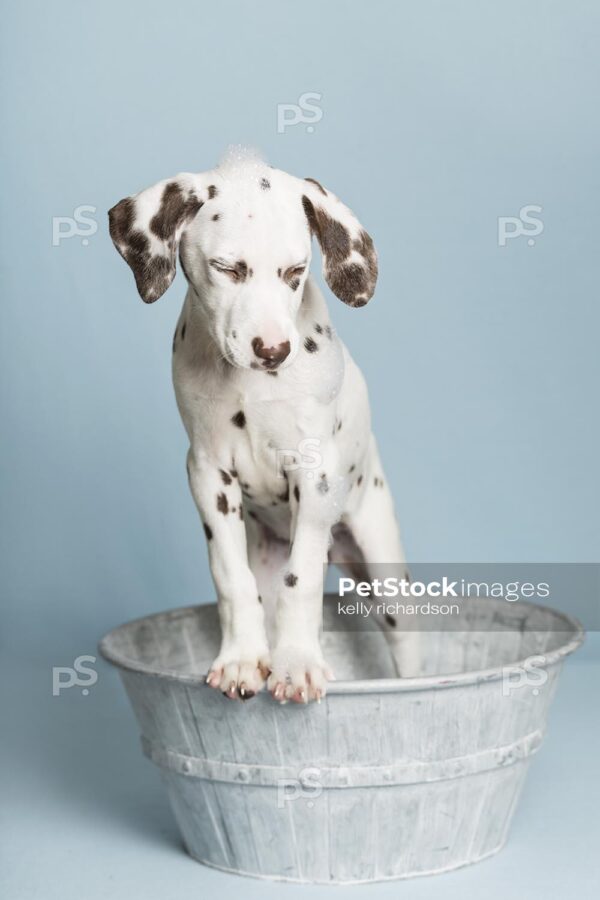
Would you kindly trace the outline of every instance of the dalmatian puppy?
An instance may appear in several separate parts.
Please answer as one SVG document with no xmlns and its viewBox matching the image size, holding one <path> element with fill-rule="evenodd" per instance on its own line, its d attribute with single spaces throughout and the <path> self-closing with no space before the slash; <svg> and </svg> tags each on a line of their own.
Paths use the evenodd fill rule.
<svg viewBox="0 0 600 900">
<path fill-rule="evenodd" d="M 367 391 L 362 375 L 332 327 L 324 299 L 309 273 L 312 237 L 320 244 L 325 280 L 334 294 L 350 307 L 363 307 L 373 295 L 379 268 L 373 242 L 349 208 L 316 180 L 298 178 L 270 167 L 250 154 L 236 153 L 211 172 L 172 177 L 119 202 L 109 213 L 111 238 L 133 272 L 138 290 L 146 304 L 160 299 L 175 277 L 177 254 L 189 286 L 173 339 L 173 377 L 178 407 L 190 441 L 187 468 L 191 491 L 203 522 L 221 622 L 222 642 L 206 681 L 232 699 L 249 699 L 265 684 L 278 702 L 320 700 L 333 676 L 320 647 L 324 568 L 328 559 L 351 571 L 356 564 L 403 563 L 404 556 L 391 498 L 371 429 Z M 414 653 L 390 616 L 382 622 L 400 675 L 415 667 Z"/>
</svg>

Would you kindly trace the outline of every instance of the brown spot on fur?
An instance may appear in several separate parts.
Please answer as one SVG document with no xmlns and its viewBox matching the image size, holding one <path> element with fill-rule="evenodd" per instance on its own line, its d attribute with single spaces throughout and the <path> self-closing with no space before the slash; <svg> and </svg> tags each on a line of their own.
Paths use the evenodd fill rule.
<svg viewBox="0 0 600 900">
<path fill-rule="evenodd" d="M 295 484 L 293 493 L 296 501 L 299 502 L 300 498 L 300 492 L 299 487 Z"/>
<path fill-rule="evenodd" d="M 302 202 L 311 230 L 316 236 L 323 252 L 326 257 L 326 268 L 332 268 L 337 267 L 346 260 L 350 253 L 351 245 L 349 232 L 343 224 L 330 216 L 319 206 L 315 207 L 307 196 L 303 196 Z"/>
<path fill-rule="evenodd" d="M 321 473 L 319 482 L 317 484 L 317 489 L 320 493 L 324 494 L 329 491 L 329 486 L 326 475 L 325 473 Z"/>
<path fill-rule="evenodd" d="M 386 623 L 392 627 L 396 627 L 396 618 L 389 614 L 385 614 L 385 619 Z"/>
<path fill-rule="evenodd" d="M 312 203 L 310 199 L 304 195 L 302 201 L 311 232 L 317 237 L 324 257 L 324 276 L 331 290 L 344 302 L 353 307 L 364 306 L 373 295 L 378 273 L 377 257 L 371 237 L 362 229 L 358 238 L 351 241 L 349 232 L 343 224 L 329 215 L 324 209 Z M 348 261 L 352 250 L 362 258 L 363 262 Z"/>
<path fill-rule="evenodd" d="M 240 428 L 245 428 L 246 420 L 244 412 L 240 410 L 232 416 L 231 420 L 233 424 Z"/>
<path fill-rule="evenodd" d="M 229 512 L 229 506 L 227 498 L 224 492 L 217 495 L 217 507 L 218 511 L 225 515 Z"/>
<path fill-rule="evenodd" d="M 208 524 L 204 523 L 203 524 L 203 525 L 206 537 L 208 541 L 212 540 L 213 536 L 213 534 L 212 530 Z"/>
<path fill-rule="evenodd" d="M 323 334 L 323 330 L 322 326 L 318 323 L 316 323 L 314 327 L 316 332 L 319 334 Z"/>
<path fill-rule="evenodd" d="M 210 185 L 208 188 L 208 199 L 213 199 L 218 195 L 218 191 L 215 185 Z"/>
<path fill-rule="evenodd" d="M 272 187 L 268 179 L 263 177 L 264 178 L 261 178 L 259 183 L 262 190 L 268 190 Z"/>
<path fill-rule="evenodd" d="M 212 216 L 212 221 L 218 221 L 220 218 L 220 214 L 217 213 Z"/>
<path fill-rule="evenodd" d="M 292 573 L 287 573 L 284 579 L 286 586 L 290 587 L 294 587 L 298 581 L 298 577 Z"/>
<path fill-rule="evenodd" d="M 318 350 L 318 344 L 310 337 L 306 337 L 304 341 L 304 347 L 308 352 L 313 353 Z"/>
<path fill-rule="evenodd" d="M 319 182 L 315 179 L 308 177 L 307 176 L 304 180 L 313 184 L 316 186 L 322 195 L 327 196 L 327 192 Z"/>
<path fill-rule="evenodd" d="M 150 221 L 150 231 L 163 241 L 173 240 L 176 229 L 185 221 L 195 216 L 203 204 L 191 191 L 187 199 L 180 185 L 176 182 L 170 182 L 164 187 L 160 208 Z"/>
<path fill-rule="evenodd" d="M 110 231 L 113 241 L 120 241 L 124 243 L 130 236 L 135 215 L 135 203 L 133 198 L 127 198 L 122 200 L 109 211 L 109 219 Z"/>
<path fill-rule="evenodd" d="M 364 267 L 356 263 L 350 263 L 332 270 L 327 278 L 328 284 L 337 297 L 353 308 L 359 308 L 366 305 L 372 294 L 371 285 L 374 290 L 374 280 L 370 280 Z"/>
<path fill-rule="evenodd" d="M 203 204 L 193 192 L 185 193 L 177 182 L 169 182 L 164 189 L 159 210 L 150 221 L 150 231 L 163 242 L 164 250 L 163 254 L 152 254 L 149 236 L 144 231 L 134 228 L 135 212 L 135 201 L 132 197 L 123 199 L 109 211 L 109 231 L 117 249 L 133 271 L 138 291 L 145 303 L 153 303 L 167 290 L 175 275 L 176 253 L 176 231 L 186 222 L 195 216 Z"/>
<path fill-rule="evenodd" d="M 276 371 L 270 370 L 266 370 L 266 374 L 273 376 L 278 376 L 279 373 Z"/>
<path fill-rule="evenodd" d="M 230 474 L 232 478 L 238 478 L 238 473 L 236 469 L 235 468 L 231 468 L 229 471 L 229 475 Z"/>
<path fill-rule="evenodd" d="M 232 483 L 232 479 L 230 475 L 225 471 L 222 469 L 219 470 L 221 478 L 223 482 L 226 486 L 230 485 Z"/>
<path fill-rule="evenodd" d="M 358 476 L 357 482 L 358 486 L 360 486 L 363 480 L 363 476 L 361 475 Z"/>
</svg>

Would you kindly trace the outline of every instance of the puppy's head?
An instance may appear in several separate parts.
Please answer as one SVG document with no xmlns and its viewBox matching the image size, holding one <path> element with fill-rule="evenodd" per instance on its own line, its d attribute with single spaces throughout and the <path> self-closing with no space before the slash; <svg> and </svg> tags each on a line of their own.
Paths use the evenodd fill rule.
<svg viewBox="0 0 600 900">
<path fill-rule="evenodd" d="M 311 238 L 316 236 L 322 252 L 324 277 L 334 294 L 351 307 L 364 306 L 373 294 L 377 276 L 377 258 L 371 239 L 348 208 L 314 179 L 298 179 L 250 157 L 233 157 L 217 169 L 201 174 L 180 174 L 121 201 L 109 211 L 110 233 L 114 243 L 133 271 L 139 293 L 147 304 L 159 299 L 174 279 L 178 252 L 184 273 L 193 290 L 193 301 L 202 313 L 223 357 L 237 367 L 273 369 L 291 363 L 300 343 L 297 320 L 311 258 Z"/>
</svg>

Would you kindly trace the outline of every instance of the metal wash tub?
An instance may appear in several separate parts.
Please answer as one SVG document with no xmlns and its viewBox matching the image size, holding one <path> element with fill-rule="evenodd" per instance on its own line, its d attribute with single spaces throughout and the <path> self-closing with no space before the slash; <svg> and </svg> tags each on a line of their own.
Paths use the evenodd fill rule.
<svg viewBox="0 0 600 900">
<path fill-rule="evenodd" d="M 502 848 L 529 762 L 542 740 L 548 711 L 564 658 L 578 647 L 584 638 L 577 622 L 551 609 L 520 603 L 507 614 L 506 600 L 474 601 L 467 631 L 424 632 L 421 636 L 424 675 L 410 679 L 394 678 L 383 635 L 373 630 L 337 632 L 334 605 L 325 603 L 324 650 L 338 678 L 321 704 L 279 706 L 264 691 L 248 703 L 232 702 L 204 684 L 204 677 L 219 645 L 219 627 L 215 605 L 179 609 L 133 621 L 110 632 L 99 645 L 105 659 L 117 666 L 138 720 L 144 753 L 160 767 L 185 844 L 193 858 L 219 869 L 258 877 L 304 882 L 337 883 L 366 882 L 441 872 L 483 859 Z"/>
</svg>

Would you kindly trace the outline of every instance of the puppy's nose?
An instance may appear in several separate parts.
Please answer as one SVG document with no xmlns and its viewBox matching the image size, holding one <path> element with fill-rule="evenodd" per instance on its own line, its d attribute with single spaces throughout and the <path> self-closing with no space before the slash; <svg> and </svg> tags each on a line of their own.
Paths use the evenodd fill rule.
<svg viewBox="0 0 600 900">
<path fill-rule="evenodd" d="M 262 364 L 264 368 L 272 369 L 277 367 L 286 359 L 290 352 L 290 341 L 281 342 L 276 347 L 265 347 L 262 338 L 256 336 L 252 341 L 252 345 L 255 355 L 263 361 Z"/>
</svg>

